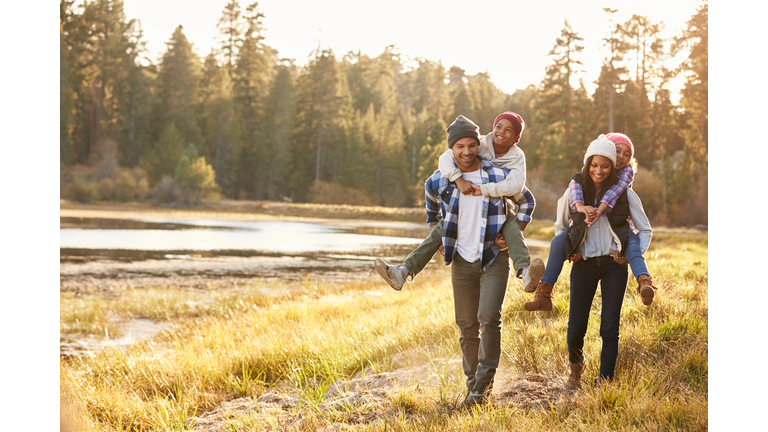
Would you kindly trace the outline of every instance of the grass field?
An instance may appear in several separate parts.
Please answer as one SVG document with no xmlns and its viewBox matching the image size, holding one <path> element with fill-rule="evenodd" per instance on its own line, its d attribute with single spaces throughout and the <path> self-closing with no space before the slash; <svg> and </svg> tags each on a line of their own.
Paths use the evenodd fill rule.
<svg viewBox="0 0 768 432">
<path fill-rule="evenodd" d="M 318 281 L 280 282 L 256 280 L 235 290 L 193 292 L 164 287 L 119 290 L 108 296 L 84 293 L 61 296 L 61 328 L 99 334 L 109 332 L 107 316 L 145 317 L 174 324 L 151 340 L 122 349 L 108 349 L 92 357 L 61 359 L 62 420 L 74 430 L 99 431 L 201 430 L 200 418 L 226 404 L 243 400 L 255 408 L 224 415 L 210 430 L 437 430 L 580 430 L 587 431 L 708 430 L 708 240 L 706 232 L 657 229 L 646 258 L 659 290 L 652 306 L 644 306 L 634 291 L 636 282 L 630 281 L 623 308 L 620 351 L 614 383 L 596 390 L 586 381 L 597 375 L 600 348 L 599 327 L 600 296 L 596 300 L 585 347 L 587 362 L 583 391 L 539 408 L 498 402 L 471 413 L 454 409 L 464 396 L 463 378 L 452 371 L 433 366 L 430 383 L 389 387 L 387 392 L 367 392 L 365 402 L 328 405 L 334 383 L 409 371 L 397 363 L 402 353 L 428 352 L 426 365 L 436 365 L 435 359 L 455 359 L 460 356 L 448 268 L 433 263 L 414 283 L 397 293 L 380 280 L 365 276 L 339 284 Z M 521 305 L 532 296 L 522 292 L 520 282 L 511 282 L 504 305 L 502 364 L 498 373 L 510 376 L 538 376 L 562 385 L 568 370 L 565 336 L 568 314 L 568 274 L 571 267 L 567 264 L 555 288 L 555 309 L 545 313 L 527 313 Z M 547 237 L 551 223 L 531 226 L 529 235 Z M 279 409 L 268 398 L 293 401 Z"/>
</svg>

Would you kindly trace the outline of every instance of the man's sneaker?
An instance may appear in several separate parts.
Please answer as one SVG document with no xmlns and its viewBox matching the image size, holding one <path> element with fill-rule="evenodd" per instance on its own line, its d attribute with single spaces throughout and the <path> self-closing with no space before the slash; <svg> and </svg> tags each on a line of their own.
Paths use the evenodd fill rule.
<svg viewBox="0 0 768 432">
<path fill-rule="evenodd" d="M 388 265 L 385 261 L 380 258 L 376 258 L 374 262 L 375 268 L 378 274 L 394 289 L 398 291 L 402 290 L 403 286 L 406 281 L 404 270 L 407 276 L 407 270 L 402 266 L 398 266 Z"/>
<path fill-rule="evenodd" d="M 543 262 L 540 258 L 534 258 L 531 263 L 530 266 L 523 269 L 522 274 L 525 292 L 534 292 L 545 272 L 545 266 Z"/>
<path fill-rule="evenodd" d="M 493 383 L 492 381 L 489 383 L 483 383 L 479 382 L 475 384 L 473 388 L 470 390 L 462 404 L 462 408 L 470 408 L 477 405 L 484 404 L 487 402 L 492 390 Z"/>
</svg>

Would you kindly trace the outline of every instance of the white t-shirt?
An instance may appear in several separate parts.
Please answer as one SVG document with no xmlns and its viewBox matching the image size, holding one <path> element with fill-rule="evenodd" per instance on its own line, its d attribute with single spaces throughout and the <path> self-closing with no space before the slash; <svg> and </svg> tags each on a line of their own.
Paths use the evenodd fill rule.
<svg viewBox="0 0 768 432">
<path fill-rule="evenodd" d="M 457 221 L 458 229 L 456 247 L 457 252 L 468 262 L 473 262 L 478 260 L 482 257 L 483 247 L 483 240 L 481 237 L 483 204 L 484 198 L 481 196 L 459 194 L 459 212 Z M 462 173 L 462 178 L 477 185 L 482 184 L 481 168 L 476 171 L 466 173 Z"/>
</svg>

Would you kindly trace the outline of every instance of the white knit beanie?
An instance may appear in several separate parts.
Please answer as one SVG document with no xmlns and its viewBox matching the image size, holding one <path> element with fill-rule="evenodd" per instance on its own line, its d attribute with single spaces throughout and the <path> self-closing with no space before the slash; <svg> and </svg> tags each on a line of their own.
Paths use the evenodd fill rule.
<svg viewBox="0 0 768 432">
<path fill-rule="evenodd" d="M 588 157 L 595 155 L 598 155 L 606 157 L 612 161 L 615 168 L 616 165 L 616 147 L 614 143 L 608 139 L 605 135 L 601 134 L 597 139 L 591 142 L 584 157 L 584 164 L 586 165 Z"/>
</svg>

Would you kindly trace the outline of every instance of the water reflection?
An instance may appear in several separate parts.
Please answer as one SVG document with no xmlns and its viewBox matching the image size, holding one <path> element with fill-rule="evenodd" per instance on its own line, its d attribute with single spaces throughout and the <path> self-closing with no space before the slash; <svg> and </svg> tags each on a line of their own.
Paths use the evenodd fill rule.
<svg viewBox="0 0 768 432">
<path fill-rule="evenodd" d="M 388 227 L 379 222 L 369 227 L 358 223 L 353 226 L 282 221 L 247 221 L 140 219 L 61 218 L 60 247 L 62 261 L 78 261 L 72 257 L 99 256 L 104 258 L 137 260 L 187 257 L 289 255 L 300 255 L 310 253 L 323 253 L 354 254 L 384 247 L 415 246 L 422 241 L 428 230 L 418 224 L 398 223 Z"/>
</svg>

